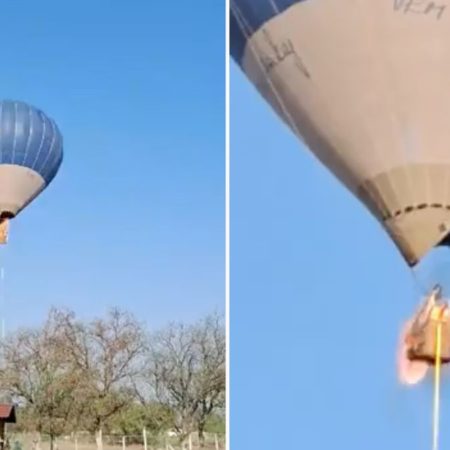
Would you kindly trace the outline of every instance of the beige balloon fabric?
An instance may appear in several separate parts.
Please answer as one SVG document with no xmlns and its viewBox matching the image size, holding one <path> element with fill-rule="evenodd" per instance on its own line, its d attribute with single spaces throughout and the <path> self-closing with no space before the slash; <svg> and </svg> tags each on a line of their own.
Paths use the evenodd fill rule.
<svg viewBox="0 0 450 450">
<path fill-rule="evenodd" d="M 231 46 L 233 56 L 251 81 L 279 115 L 328 169 L 364 203 L 388 233 L 409 265 L 414 266 L 433 246 L 440 244 L 450 231 L 450 9 L 435 2 L 413 2 L 398 0 L 301 0 L 231 0 L 232 25 Z M 325 203 L 317 208 L 328 208 Z M 304 213 L 314 215 L 314 211 Z"/>
</svg>

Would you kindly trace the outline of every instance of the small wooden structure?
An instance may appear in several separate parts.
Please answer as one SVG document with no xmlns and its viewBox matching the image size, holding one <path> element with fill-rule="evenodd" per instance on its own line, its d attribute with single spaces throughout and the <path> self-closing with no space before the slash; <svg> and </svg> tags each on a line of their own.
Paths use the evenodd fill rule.
<svg viewBox="0 0 450 450">
<path fill-rule="evenodd" d="M 6 436 L 6 423 L 16 423 L 16 419 L 15 406 L 10 404 L 0 403 L 0 450 L 5 450 Z"/>
</svg>

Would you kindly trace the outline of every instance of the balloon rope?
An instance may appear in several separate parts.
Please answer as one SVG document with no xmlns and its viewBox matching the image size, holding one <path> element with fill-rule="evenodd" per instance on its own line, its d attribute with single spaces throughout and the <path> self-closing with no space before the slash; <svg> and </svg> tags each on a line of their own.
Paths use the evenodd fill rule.
<svg viewBox="0 0 450 450">
<path fill-rule="evenodd" d="M 439 421 L 439 411 L 440 389 L 441 356 L 442 338 L 442 322 L 440 317 L 437 322 L 436 331 L 436 342 L 435 365 L 434 390 L 433 421 L 433 450 L 438 450 Z"/>
</svg>

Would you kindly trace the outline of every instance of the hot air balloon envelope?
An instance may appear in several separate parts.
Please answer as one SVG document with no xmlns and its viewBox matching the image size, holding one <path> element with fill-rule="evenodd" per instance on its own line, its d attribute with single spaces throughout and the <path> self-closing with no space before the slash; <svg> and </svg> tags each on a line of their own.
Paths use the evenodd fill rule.
<svg viewBox="0 0 450 450">
<path fill-rule="evenodd" d="M 382 224 L 409 264 L 414 266 L 434 245 L 447 244 L 450 225 L 450 9 L 443 2 L 388 0 L 231 0 L 231 54 L 259 91 L 294 132 L 305 141 L 310 150 L 358 197 Z"/>
<path fill-rule="evenodd" d="M 63 157 L 63 143 L 61 134 L 56 124 L 41 111 L 22 102 L 12 101 L 0 101 L 0 218 L 10 218 L 15 216 L 41 192 L 48 186 L 55 176 L 61 164 Z"/>
</svg>

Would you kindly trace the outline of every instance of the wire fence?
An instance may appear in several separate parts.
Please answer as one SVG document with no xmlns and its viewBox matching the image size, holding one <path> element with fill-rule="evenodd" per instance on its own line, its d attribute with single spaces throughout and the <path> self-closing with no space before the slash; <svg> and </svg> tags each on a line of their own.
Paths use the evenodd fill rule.
<svg viewBox="0 0 450 450">
<path fill-rule="evenodd" d="M 197 433 L 193 433 L 189 435 L 181 442 L 179 437 L 173 434 L 154 435 L 144 430 L 142 434 L 136 435 L 106 434 L 102 436 L 102 444 L 103 450 L 225 450 L 225 435 L 217 433 L 205 433 L 204 438 L 203 447 Z M 10 433 L 7 438 L 9 450 L 51 450 L 50 437 L 45 435 L 41 435 L 38 441 L 34 434 Z M 53 446 L 53 450 L 98 450 L 95 438 L 92 434 L 86 433 L 78 433 L 67 436 L 61 436 L 54 439 Z"/>
</svg>

